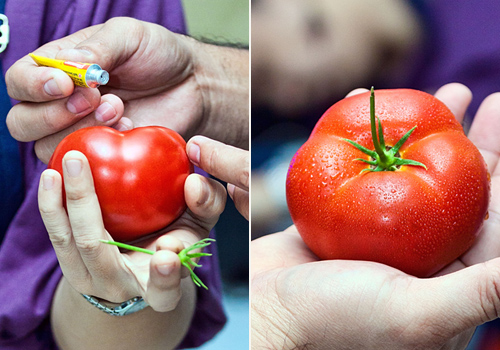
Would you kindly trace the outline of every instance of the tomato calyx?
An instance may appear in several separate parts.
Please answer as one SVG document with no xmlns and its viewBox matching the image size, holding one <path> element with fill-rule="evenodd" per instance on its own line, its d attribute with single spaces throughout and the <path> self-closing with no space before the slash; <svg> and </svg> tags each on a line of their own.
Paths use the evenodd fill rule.
<svg viewBox="0 0 500 350">
<path fill-rule="evenodd" d="M 205 256 L 210 256 L 213 254 L 201 252 L 191 253 L 192 250 L 205 248 L 215 241 L 215 239 L 209 238 L 205 238 L 184 249 L 180 252 L 178 254 L 182 265 L 186 267 L 189 271 L 192 279 L 196 286 L 201 287 L 208 290 L 208 288 L 201 280 L 193 271 L 195 267 L 201 267 L 202 265 L 194 262 L 193 259 Z M 155 253 L 154 251 L 119 242 L 101 239 L 100 242 L 116 246 L 120 248 L 145 253 L 151 255 Z"/>
<path fill-rule="evenodd" d="M 194 283 L 199 287 L 203 287 L 205 289 L 209 289 L 194 272 L 193 269 L 195 267 L 201 267 L 202 265 L 196 263 L 191 259 L 198 257 L 206 256 L 210 256 L 213 254 L 201 252 L 195 253 L 190 253 L 190 251 L 197 249 L 201 249 L 211 244 L 215 240 L 210 238 L 206 238 L 201 240 L 189 247 L 184 249 L 178 254 L 182 265 L 186 267 L 190 271 L 191 277 Z"/>
<path fill-rule="evenodd" d="M 372 87 L 370 92 L 370 110 L 371 130 L 373 142 L 375 150 L 370 150 L 351 140 L 347 139 L 342 139 L 349 143 L 365 154 L 369 155 L 371 159 L 356 158 L 355 160 L 364 162 L 370 164 L 371 167 L 363 169 L 362 172 L 369 171 L 377 172 L 380 171 L 396 171 L 403 165 L 407 165 L 420 166 L 426 169 L 428 168 L 422 163 L 414 160 L 400 158 L 399 150 L 416 128 L 416 126 L 411 129 L 392 147 L 385 145 L 382 125 L 380 119 L 375 114 L 375 99 L 374 88 Z M 377 131 L 376 118 L 378 122 L 378 134 Z"/>
</svg>

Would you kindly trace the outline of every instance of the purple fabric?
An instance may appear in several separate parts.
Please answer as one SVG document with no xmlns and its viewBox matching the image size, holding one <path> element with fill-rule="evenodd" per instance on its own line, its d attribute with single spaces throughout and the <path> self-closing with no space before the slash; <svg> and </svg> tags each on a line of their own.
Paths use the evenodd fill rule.
<svg viewBox="0 0 500 350">
<path fill-rule="evenodd" d="M 62 274 L 38 210 L 37 201 L 37 190 L 40 173 L 47 167 L 35 157 L 32 143 L 20 143 L 22 161 L 24 165 L 25 200 L 11 224 L 0 250 L 0 343 L 0 349 L 6 350 L 15 349 L 56 349 L 51 333 L 49 313 L 54 292 Z M 119 16 L 128 16 L 147 21 L 158 23 L 176 32 L 185 32 L 185 25 L 180 0 L 122 0 L 118 1 L 102 0 L 59 1 L 55 0 L 13 0 L 7 1 L 6 10 L 11 30 L 10 44 L 5 52 L 0 55 L 3 62 L 4 71 L 18 59 L 45 43 L 86 27 L 103 22 L 109 18 Z M 186 337 L 180 347 L 197 347 L 214 336 L 223 326 L 226 320 L 221 303 L 221 286 L 216 247 L 212 245 L 211 251 L 215 256 L 202 261 L 203 267 L 196 272 L 208 287 L 209 291 L 199 289 L 197 305 L 192 324 Z"/>
</svg>

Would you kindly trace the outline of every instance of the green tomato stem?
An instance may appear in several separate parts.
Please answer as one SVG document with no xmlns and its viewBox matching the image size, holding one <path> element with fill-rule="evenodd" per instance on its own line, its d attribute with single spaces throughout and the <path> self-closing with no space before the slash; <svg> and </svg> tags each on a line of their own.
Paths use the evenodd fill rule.
<svg viewBox="0 0 500 350">
<path fill-rule="evenodd" d="M 152 255 L 154 254 L 154 251 L 130 245 L 124 243 L 101 239 L 100 242 L 116 246 L 120 248 L 129 250 L 134 251 L 140 252 Z"/>
<path fill-rule="evenodd" d="M 379 157 L 381 162 L 385 163 L 388 161 L 387 156 L 385 151 L 380 144 L 384 144 L 384 148 L 385 148 L 382 129 L 381 128 L 381 123 L 378 119 L 379 124 L 379 128 L 378 132 L 379 136 L 379 140 L 377 137 L 377 130 L 375 114 L 375 99 L 374 90 L 372 86 L 370 97 L 370 114 L 371 130 L 373 142 L 375 150 Z"/>
<path fill-rule="evenodd" d="M 180 259 L 182 265 L 186 267 L 190 272 L 191 277 L 194 283 L 199 287 L 208 288 L 201 280 L 193 271 L 195 267 L 201 267 L 202 265 L 195 263 L 193 259 L 205 256 L 210 256 L 213 254 L 201 252 L 195 253 L 190 253 L 192 250 L 205 248 L 215 241 L 215 239 L 205 238 L 186 248 L 181 251 L 178 255 Z M 130 245 L 124 243 L 101 239 L 100 242 L 107 244 L 116 246 L 123 249 L 145 253 L 151 255 L 155 253 L 154 251 Z"/>
<path fill-rule="evenodd" d="M 352 145 L 362 152 L 370 156 L 373 160 L 358 158 L 354 160 L 362 161 L 371 165 L 372 167 L 363 169 L 362 172 L 369 171 L 394 171 L 403 165 L 408 165 L 421 166 L 427 169 L 425 165 L 419 162 L 413 160 L 400 158 L 396 156 L 400 148 L 407 140 L 416 128 L 416 126 L 410 130 L 391 148 L 386 147 L 384 138 L 382 125 L 380 120 L 375 113 L 375 96 L 374 89 L 372 86 L 370 96 L 370 118 L 372 138 L 375 150 L 373 151 L 366 148 L 351 140 L 345 139 L 344 140 Z M 377 119 L 378 121 L 378 133 L 377 130 Z"/>
</svg>

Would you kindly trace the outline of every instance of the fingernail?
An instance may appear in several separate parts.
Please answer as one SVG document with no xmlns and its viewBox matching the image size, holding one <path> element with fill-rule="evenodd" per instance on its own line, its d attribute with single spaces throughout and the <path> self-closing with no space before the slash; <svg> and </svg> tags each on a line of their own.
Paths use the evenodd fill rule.
<svg viewBox="0 0 500 350">
<path fill-rule="evenodd" d="M 76 92 L 68 99 L 67 103 L 67 107 L 68 111 L 74 114 L 79 114 L 87 110 L 91 109 L 91 106 L 87 99 L 80 93 Z"/>
<path fill-rule="evenodd" d="M 51 190 L 54 186 L 54 179 L 52 176 L 44 174 L 42 180 L 42 185 L 44 190 Z"/>
<path fill-rule="evenodd" d="M 82 168 L 82 163 L 80 160 L 76 159 L 69 159 L 71 160 L 66 160 L 66 167 L 68 175 L 72 177 L 77 177 L 81 174 Z"/>
<path fill-rule="evenodd" d="M 196 143 L 191 143 L 187 152 L 188 156 L 193 163 L 197 166 L 199 166 L 200 162 L 200 149 L 199 145 L 195 144 Z"/>
<path fill-rule="evenodd" d="M 210 189 L 209 189 L 207 184 L 202 180 L 201 179 L 199 180 L 200 184 L 200 193 L 199 197 L 197 201 L 197 204 L 202 205 L 206 203 L 209 198 L 210 193 Z"/>
<path fill-rule="evenodd" d="M 121 132 L 126 131 L 133 129 L 133 123 L 130 119 L 126 118 L 122 118 L 118 123 L 113 126 L 113 128 Z"/>
<path fill-rule="evenodd" d="M 174 269 L 174 266 L 171 264 L 168 264 L 164 265 L 158 265 L 157 268 L 158 272 L 163 275 L 167 276 L 171 274 Z"/>
<path fill-rule="evenodd" d="M 235 189 L 235 185 L 228 183 L 227 186 L 227 191 L 230 197 L 233 198 L 234 193 Z"/>
<path fill-rule="evenodd" d="M 57 83 L 55 80 L 56 79 L 50 79 L 45 83 L 43 88 L 45 92 L 49 95 L 54 96 L 58 96 L 62 95 L 62 92 Z"/>
<path fill-rule="evenodd" d="M 95 119 L 100 122 L 105 122 L 110 120 L 116 116 L 116 112 L 112 105 L 110 103 L 106 102 L 105 102 L 98 107 L 95 112 Z"/>
</svg>

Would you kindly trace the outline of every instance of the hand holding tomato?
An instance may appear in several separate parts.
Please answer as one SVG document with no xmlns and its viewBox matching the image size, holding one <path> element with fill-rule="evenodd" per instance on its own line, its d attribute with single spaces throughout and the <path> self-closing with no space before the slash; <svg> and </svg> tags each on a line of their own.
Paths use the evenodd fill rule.
<svg viewBox="0 0 500 350">
<path fill-rule="evenodd" d="M 62 196 L 62 179 L 60 173 L 50 168 L 42 174 L 39 190 L 39 205 L 41 214 L 58 258 L 66 281 L 78 292 L 93 295 L 112 302 L 120 302 L 141 295 L 155 311 L 169 311 L 174 309 L 179 302 L 183 289 L 187 288 L 185 282 L 180 283 L 180 279 L 189 275 L 188 271 L 180 266 L 180 261 L 177 255 L 181 250 L 208 236 L 224 207 L 226 195 L 223 187 L 219 183 L 196 174 L 192 174 L 186 179 L 184 187 L 185 198 L 188 208 L 168 229 L 163 235 L 153 237 L 140 243 L 141 247 L 157 252 L 152 256 L 140 252 L 130 251 L 121 254 L 117 247 L 101 243 L 99 239 L 110 240 L 112 236 L 105 230 L 98 200 L 94 189 L 90 167 L 87 158 L 79 151 L 69 151 L 63 158 L 64 179 L 67 213 L 63 205 Z"/>
<path fill-rule="evenodd" d="M 201 43 L 187 36 L 176 34 L 158 25 L 130 18 L 112 18 L 105 23 L 89 27 L 41 47 L 33 52 L 43 56 L 82 62 L 96 62 L 111 74 L 109 84 L 98 89 L 75 88 L 70 78 L 59 70 L 45 67 L 38 67 L 29 56 L 25 56 L 12 65 L 6 76 L 9 96 L 21 102 L 11 109 L 7 118 L 7 123 L 12 136 L 20 141 L 35 141 L 35 151 L 42 161 L 47 162 L 59 141 L 71 132 L 87 126 L 103 125 L 130 129 L 133 122 L 134 126 L 161 125 L 174 130 L 187 138 L 199 133 L 241 147 L 248 147 L 248 112 L 249 78 L 248 69 L 249 59 L 248 50 L 240 50 Z M 133 32 L 134 36 L 123 36 L 124 32 Z"/>
<path fill-rule="evenodd" d="M 316 349 L 395 349 L 402 350 L 419 348 L 433 350 L 446 348 L 465 349 L 475 327 L 487 321 L 495 319 L 500 305 L 500 297 L 497 286 L 500 282 L 500 244 L 496 238 L 498 231 L 497 225 L 500 208 L 500 180 L 498 176 L 500 169 L 500 140 L 497 136 L 500 129 L 500 119 L 497 114 L 500 107 L 500 94 L 493 94 L 484 100 L 475 118 L 468 136 L 481 151 L 491 174 L 492 197 L 490 207 L 490 217 L 485 223 L 473 247 L 432 278 L 420 279 L 383 264 L 365 261 L 345 260 L 319 260 L 304 243 L 295 227 L 253 241 L 251 249 L 252 273 L 252 345 L 269 347 L 292 344 L 296 347 L 307 346 Z M 451 110 L 460 122 L 471 99 L 470 91 L 462 85 L 450 84 L 441 88 L 436 94 Z"/>
<path fill-rule="evenodd" d="M 195 136 L 188 141 L 186 148 L 188 156 L 193 163 L 211 175 L 223 181 L 227 182 L 227 189 L 230 196 L 234 202 L 237 209 L 248 221 L 249 217 L 249 152 L 202 136 Z"/>
</svg>

